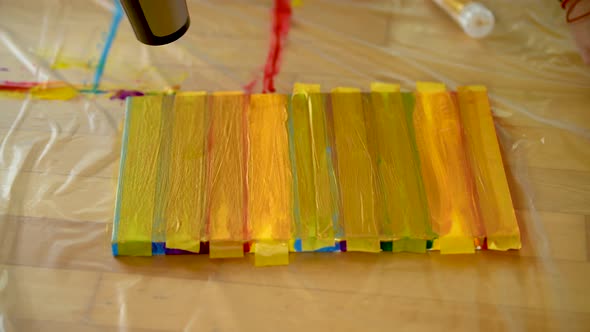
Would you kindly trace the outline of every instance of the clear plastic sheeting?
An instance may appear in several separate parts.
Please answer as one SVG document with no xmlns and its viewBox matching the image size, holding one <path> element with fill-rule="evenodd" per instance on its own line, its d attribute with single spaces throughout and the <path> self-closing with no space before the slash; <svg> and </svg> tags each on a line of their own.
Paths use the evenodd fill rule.
<svg viewBox="0 0 590 332">
<path fill-rule="evenodd" d="M 396 253 L 304 253 L 291 256 L 289 267 L 256 268 L 246 259 L 211 260 L 201 256 L 133 257 L 113 258 L 110 243 L 125 103 L 101 93 L 83 92 L 92 87 L 116 10 L 112 1 L 4 1 L 0 11 L 0 82 L 61 84 L 62 92 L 78 91 L 68 101 L 37 99 L 34 93 L 0 95 L 0 331 L 157 331 L 200 330 L 241 331 L 310 330 L 371 331 L 381 329 L 423 330 L 440 329 L 498 330 L 585 330 L 590 324 L 589 254 L 590 174 L 590 70 L 580 59 L 558 2 L 481 0 L 497 19 L 493 33 L 484 39 L 470 39 L 445 12 L 431 1 L 353 0 L 305 0 L 295 9 L 275 85 L 279 93 L 289 93 L 295 82 L 319 83 L 324 93 L 340 86 L 369 87 L 371 82 L 400 83 L 402 91 L 413 90 L 416 81 L 443 82 L 449 90 L 475 84 L 487 86 L 523 243 L 521 251 L 479 252 L 474 255 L 455 255 Z M 258 79 L 253 91 L 262 92 L 262 73 L 269 45 L 271 1 L 217 0 L 190 0 L 191 28 L 176 44 L 150 48 L 137 42 L 125 17 L 117 28 L 99 85 L 101 91 L 124 89 L 152 93 L 172 90 L 195 91 L 235 91 Z"/>
</svg>

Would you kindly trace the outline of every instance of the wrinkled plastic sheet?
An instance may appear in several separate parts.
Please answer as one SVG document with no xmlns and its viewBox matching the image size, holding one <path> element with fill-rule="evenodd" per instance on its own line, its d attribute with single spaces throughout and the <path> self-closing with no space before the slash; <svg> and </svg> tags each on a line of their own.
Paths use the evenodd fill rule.
<svg viewBox="0 0 590 332">
<path fill-rule="evenodd" d="M 488 87 L 512 196 L 523 237 L 523 250 L 503 253 L 487 252 L 464 256 L 398 254 L 326 253 L 297 254 L 288 267 L 255 269 L 247 260 L 210 260 L 205 257 L 112 258 L 109 237 L 113 217 L 124 103 L 100 94 L 82 94 L 69 101 L 36 100 L 29 95 L 1 97 L 0 197 L 0 326 L 3 331 L 56 330 L 96 331 L 103 330 L 155 331 L 208 329 L 213 330 L 375 330 L 385 328 L 420 329 L 583 330 L 590 325 L 586 215 L 590 215 L 588 196 L 590 181 L 590 117 L 590 72 L 579 58 L 558 4 L 531 1 L 483 1 L 496 15 L 497 27 L 487 40 L 469 40 L 446 14 L 428 1 L 362 1 L 308 0 L 294 10 L 293 22 L 276 84 L 277 92 L 288 93 L 295 82 L 318 83 L 327 91 L 339 86 L 368 87 L 374 81 L 400 83 L 406 91 L 412 90 L 416 81 L 438 81 L 453 89 L 460 85 L 481 84 Z M 239 90 L 262 73 L 269 41 L 270 1 L 223 1 L 188 1 L 193 25 L 180 41 L 164 47 L 151 48 L 138 43 L 126 19 L 121 23 L 102 75 L 100 89 L 215 91 Z M 115 9 L 110 1 L 5 1 L 0 10 L 0 80 L 23 82 L 59 81 L 74 87 L 91 86 Z"/>
</svg>

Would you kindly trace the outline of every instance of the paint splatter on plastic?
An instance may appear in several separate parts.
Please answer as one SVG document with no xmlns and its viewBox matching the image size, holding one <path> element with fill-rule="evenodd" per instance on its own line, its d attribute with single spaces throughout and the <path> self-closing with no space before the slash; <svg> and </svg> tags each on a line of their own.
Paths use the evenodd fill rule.
<svg viewBox="0 0 590 332">
<path fill-rule="evenodd" d="M 124 100 L 129 97 L 142 96 L 144 96 L 144 93 L 140 91 L 134 90 L 118 90 L 108 99 L 113 100 L 117 99 L 122 100 Z"/>
<path fill-rule="evenodd" d="M 270 42 L 268 53 L 264 69 L 263 84 L 263 93 L 274 92 L 276 91 L 274 83 L 274 79 L 280 70 L 280 62 L 283 48 L 284 48 L 290 27 L 292 12 L 291 5 L 289 0 L 275 0 L 275 2 L 272 14 L 272 20 Z M 248 93 L 252 93 L 254 88 L 258 82 L 258 76 L 244 86 L 244 90 Z"/>
</svg>

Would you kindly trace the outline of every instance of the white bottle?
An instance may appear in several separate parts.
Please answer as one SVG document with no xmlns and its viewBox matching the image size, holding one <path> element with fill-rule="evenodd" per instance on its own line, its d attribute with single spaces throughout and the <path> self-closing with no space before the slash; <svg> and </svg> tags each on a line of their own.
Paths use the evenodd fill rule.
<svg viewBox="0 0 590 332">
<path fill-rule="evenodd" d="M 462 28 L 466 34 L 473 38 L 483 38 L 491 33 L 495 24 L 495 19 L 493 13 L 483 5 L 477 2 L 470 2 L 465 3 L 455 0 L 432 0 L 449 14 Z"/>
</svg>

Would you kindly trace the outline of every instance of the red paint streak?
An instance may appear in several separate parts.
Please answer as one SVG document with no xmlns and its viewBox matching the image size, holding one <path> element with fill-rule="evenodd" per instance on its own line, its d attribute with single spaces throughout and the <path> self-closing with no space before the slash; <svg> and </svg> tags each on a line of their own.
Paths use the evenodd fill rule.
<svg viewBox="0 0 590 332">
<path fill-rule="evenodd" d="M 282 53 L 290 27 L 290 23 L 292 14 L 290 0 L 275 0 L 275 5 L 273 13 L 272 32 L 269 51 L 265 67 L 263 85 L 263 93 L 271 92 L 275 92 L 274 79 L 280 70 L 280 62 Z"/>
<path fill-rule="evenodd" d="M 25 92 L 35 87 L 40 85 L 40 83 L 34 82 L 20 82 L 4 81 L 0 83 L 0 90 L 3 91 L 8 91 Z"/>
<path fill-rule="evenodd" d="M 264 70 L 263 87 L 263 93 L 275 92 L 274 78 L 280 72 L 280 63 L 282 52 L 284 48 L 290 27 L 292 12 L 290 0 L 275 0 L 272 15 L 272 27 L 270 39 L 270 44 Z M 251 93 L 258 81 L 258 78 L 255 78 L 243 88 L 247 93 Z"/>
<path fill-rule="evenodd" d="M 251 82 L 244 86 L 244 89 L 247 94 L 252 94 L 254 89 L 254 88 L 258 82 L 258 76 L 251 81 Z"/>
</svg>

